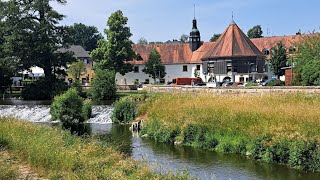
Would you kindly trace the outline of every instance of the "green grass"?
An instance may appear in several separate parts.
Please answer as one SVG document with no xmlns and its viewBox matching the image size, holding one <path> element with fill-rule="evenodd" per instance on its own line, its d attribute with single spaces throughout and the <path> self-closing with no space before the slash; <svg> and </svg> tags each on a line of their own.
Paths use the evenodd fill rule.
<svg viewBox="0 0 320 180">
<path fill-rule="evenodd" d="M 140 106 L 139 112 L 140 118 L 147 120 L 142 130 L 142 134 L 147 134 L 152 138 L 158 141 L 165 142 L 177 142 L 196 147 L 227 153 L 235 153 L 244 155 L 267 162 L 272 162 L 286 164 L 292 167 L 316 171 L 320 171 L 320 150 L 319 146 L 320 136 L 320 95 L 295 94 L 249 95 L 244 94 L 240 95 L 230 95 L 194 94 L 179 93 L 175 94 L 159 94 L 153 96 Z"/>
<path fill-rule="evenodd" d="M 0 180 L 13 180 L 17 179 L 18 173 L 17 174 L 17 169 L 9 162 L 1 162 L 0 160 Z"/>
<path fill-rule="evenodd" d="M 84 139 L 74 136 L 67 132 L 60 129 L 18 121 L 11 119 L 2 119 L 0 121 L 0 143 L 7 146 L 10 153 L 29 164 L 38 174 L 46 176 L 50 179 L 136 179 L 187 179 L 187 175 L 179 176 L 154 174 L 149 170 L 148 166 L 142 164 L 124 156 L 108 145 L 104 146 L 96 142 L 92 139 Z"/>
</svg>

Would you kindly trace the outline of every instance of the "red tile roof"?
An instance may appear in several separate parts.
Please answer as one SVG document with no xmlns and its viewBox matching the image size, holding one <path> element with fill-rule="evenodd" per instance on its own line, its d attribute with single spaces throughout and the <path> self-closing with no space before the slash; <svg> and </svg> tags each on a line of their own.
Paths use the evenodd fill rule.
<svg viewBox="0 0 320 180">
<path fill-rule="evenodd" d="M 250 40 L 236 24 L 237 23 L 233 23 L 229 25 L 229 26 L 217 41 L 215 46 L 209 50 L 205 56 L 204 55 L 204 59 L 215 59 L 223 57 L 262 57 L 263 55 L 262 53 Z"/>
</svg>

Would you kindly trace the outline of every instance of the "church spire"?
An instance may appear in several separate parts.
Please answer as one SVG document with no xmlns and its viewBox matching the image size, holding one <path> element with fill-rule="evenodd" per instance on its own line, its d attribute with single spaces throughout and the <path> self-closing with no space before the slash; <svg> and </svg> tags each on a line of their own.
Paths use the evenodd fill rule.
<svg viewBox="0 0 320 180">
<path fill-rule="evenodd" d="M 195 15 L 195 3 L 194 5 L 194 15 L 193 24 L 192 31 L 190 33 L 190 37 L 189 41 L 191 50 L 194 51 L 198 49 L 201 45 L 200 32 L 197 27 L 197 21 Z"/>
</svg>

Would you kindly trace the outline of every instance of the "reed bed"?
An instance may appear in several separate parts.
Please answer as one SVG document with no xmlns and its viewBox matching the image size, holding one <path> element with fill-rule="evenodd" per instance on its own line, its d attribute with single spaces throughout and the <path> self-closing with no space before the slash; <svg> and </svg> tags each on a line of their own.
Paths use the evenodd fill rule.
<svg viewBox="0 0 320 180">
<path fill-rule="evenodd" d="M 273 162 L 287 164 L 293 167 L 315 171 L 320 171 L 320 152 L 319 148 L 320 136 L 320 95 L 296 94 L 271 94 L 259 95 L 239 94 L 235 95 L 228 94 L 224 95 L 176 93 L 178 94 L 157 94 L 140 106 L 139 113 L 140 117 L 145 117 L 146 122 L 142 132 L 159 141 L 181 143 L 206 149 L 214 150 L 227 153 L 237 153 L 245 155 L 268 162 Z"/>
<path fill-rule="evenodd" d="M 111 147 L 102 145 L 89 138 L 86 139 L 71 135 L 71 134 L 58 128 L 54 128 L 41 125 L 37 125 L 6 118 L 0 119 L 0 143 L 6 146 L 10 152 L 20 160 L 26 162 L 40 174 L 51 179 L 138 179 L 187 179 L 187 176 L 161 175 L 152 173 L 147 166 L 133 160 L 125 157 Z"/>
</svg>

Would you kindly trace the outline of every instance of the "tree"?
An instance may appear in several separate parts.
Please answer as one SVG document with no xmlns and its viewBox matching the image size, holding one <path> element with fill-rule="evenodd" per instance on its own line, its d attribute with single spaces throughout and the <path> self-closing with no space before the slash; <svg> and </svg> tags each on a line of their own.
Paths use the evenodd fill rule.
<svg viewBox="0 0 320 180">
<path fill-rule="evenodd" d="M 210 42 L 214 42 L 218 40 L 221 35 L 222 34 L 215 34 L 210 38 Z"/>
<path fill-rule="evenodd" d="M 161 59 L 161 55 L 154 49 L 152 49 L 151 54 L 150 52 L 149 58 L 145 65 L 145 67 L 142 71 L 144 72 L 154 79 L 154 82 L 156 82 L 156 78 L 164 78 L 166 75 L 166 69 L 164 65 L 162 64 Z"/>
<path fill-rule="evenodd" d="M 278 42 L 276 46 L 271 49 L 271 53 L 270 61 L 272 70 L 276 76 L 277 75 L 279 79 L 279 77 L 284 75 L 285 74 L 285 70 L 280 68 L 286 67 L 287 61 L 287 56 L 286 49 L 283 43 L 281 41 L 279 42 Z"/>
<path fill-rule="evenodd" d="M 142 38 L 139 39 L 137 43 L 138 44 L 148 44 L 147 38 L 146 40 L 143 36 Z"/>
<path fill-rule="evenodd" d="M 135 53 L 132 49 L 132 42 L 129 38 L 133 35 L 130 32 L 130 28 L 126 26 L 127 24 L 128 18 L 123 16 L 122 11 L 118 10 L 110 16 L 107 22 L 108 28 L 104 31 L 107 36 L 107 40 L 100 40 L 98 43 L 98 48 L 92 51 L 91 55 L 94 61 L 97 62 L 97 68 L 114 71 L 115 73 L 119 73 L 123 75 L 133 70 L 132 65 L 127 61 L 131 61 L 135 57 Z"/>
<path fill-rule="evenodd" d="M 79 79 L 81 75 L 81 74 L 86 66 L 86 65 L 83 61 L 79 60 L 77 62 L 73 62 L 69 67 L 68 70 L 73 78 L 75 79 Z"/>
<path fill-rule="evenodd" d="M 81 23 L 75 23 L 74 25 L 67 27 L 66 27 L 68 31 L 67 37 L 68 39 L 68 43 L 75 45 L 81 45 L 86 51 L 90 51 L 90 52 L 96 48 L 97 48 L 98 41 L 101 39 L 103 39 L 103 36 L 99 32 L 96 27 L 92 26 L 87 26 Z"/>
<path fill-rule="evenodd" d="M 260 38 L 264 36 L 262 36 L 263 32 L 261 26 L 262 25 L 257 25 L 255 26 L 249 30 L 247 34 L 249 38 Z"/>
<path fill-rule="evenodd" d="M 28 69 L 33 66 L 37 66 L 43 69 L 46 80 L 48 89 L 53 89 L 54 85 L 52 82 L 56 80 L 56 76 L 63 72 L 67 64 L 73 60 L 71 53 L 67 52 L 63 53 L 56 50 L 64 46 L 63 38 L 66 32 L 62 26 L 58 26 L 59 22 L 63 19 L 64 16 L 60 14 L 51 7 L 51 2 L 56 2 L 60 4 L 65 4 L 66 0 L 42 0 L 32 1 L 10 0 L 2 3 L 4 3 L 3 15 L 0 20 L 6 24 L 6 35 L 4 39 L 6 45 L 4 50 L 7 57 L 13 57 L 16 62 L 20 65 L 20 69 L 23 70 Z"/>
<path fill-rule="evenodd" d="M 314 35 L 310 36 L 300 37 L 303 39 L 297 44 L 296 44 L 298 51 L 298 53 L 294 60 L 294 82 L 297 84 L 306 85 L 304 86 L 320 85 L 320 73 L 319 75 L 320 69 L 320 35 Z"/>
<path fill-rule="evenodd" d="M 186 43 L 189 42 L 189 36 L 184 34 L 182 36 L 181 34 L 180 40 L 182 43 Z"/>
<path fill-rule="evenodd" d="M 93 99 L 98 100 L 108 100 L 113 99 L 116 95 L 116 90 L 115 73 L 114 71 L 97 69 L 95 73 L 95 76 L 92 82 L 92 86 L 93 86 L 91 91 L 92 93 Z"/>
</svg>

